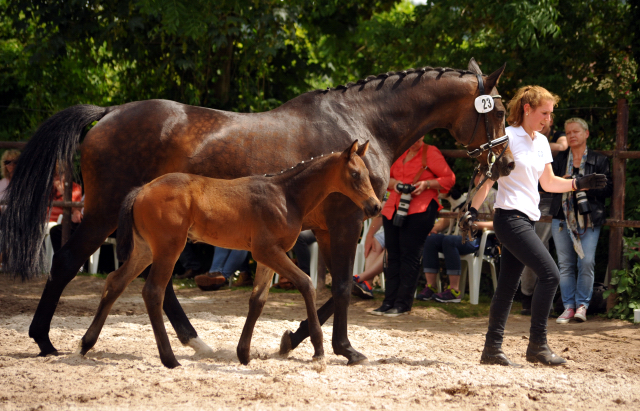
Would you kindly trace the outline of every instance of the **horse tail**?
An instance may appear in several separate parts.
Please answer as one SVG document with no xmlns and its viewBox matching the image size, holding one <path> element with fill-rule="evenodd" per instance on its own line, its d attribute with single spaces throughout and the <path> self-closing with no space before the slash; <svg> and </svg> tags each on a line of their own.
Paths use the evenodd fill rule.
<svg viewBox="0 0 640 411">
<path fill-rule="evenodd" d="M 135 223 L 133 217 L 133 207 L 137 197 L 144 186 L 142 186 L 135 188 L 124 198 L 119 214 L 117 233 L 117 256 L 120 261 L 124 261 L 128 260 L 133 249 L 133 232 L 135 229 Z"/>
<path fill-rule="evenodd" d="M 102 118 L 113 108 L 106 108 L 90 105 L 77 105 L 59 112 L 48 119 L 38 128 L 22 152 L 10 183 L 4 197 L 7 201 L 7 206 L 0 219 L 0 251 L 3 259 L 4 271 L 27 280 L 42 274 L 45 270 L 45 253 L 43 241 L 45 236 L 45 222 L 51 201 L 51 195 L 56 163 L 65 166 L 71 163 L 84 130 L 89 124 Z"/>
</svg>

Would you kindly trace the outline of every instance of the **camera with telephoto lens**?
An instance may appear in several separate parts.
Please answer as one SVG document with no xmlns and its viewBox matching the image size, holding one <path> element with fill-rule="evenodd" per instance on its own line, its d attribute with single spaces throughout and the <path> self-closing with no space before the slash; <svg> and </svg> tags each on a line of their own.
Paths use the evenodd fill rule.
<svg viewBox="0 0 640 411">
<path fill-rule="evenodd" d="M 393 219 L 393 224 L 396 226 L 401 227 L 403 224 L 409 208 L 410 202 L 412 198 L 411 193 L 417 188 L 410 184 L 406 184 L 398 183 L 395 188 L 401 193 L 400 200 L 397 211 Z"/>
<path fill-rule="evenodd" d="M 577 203 L 578 212 L 582 215 L 588 214 L 591 213 L 591 209 L 589 204 L 588 202 L 587 195 L 585 191 L 576 191 L 575 196 Z M 577 176 L 574 176 L 574 178 L 579 178 L 583 176 L 581 174 Z"/>
</svg>

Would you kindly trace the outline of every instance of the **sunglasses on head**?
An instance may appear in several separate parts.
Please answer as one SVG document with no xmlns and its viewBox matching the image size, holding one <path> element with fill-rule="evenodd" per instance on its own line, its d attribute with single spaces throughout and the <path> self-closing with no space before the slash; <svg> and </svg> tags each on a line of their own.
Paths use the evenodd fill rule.
<svg viewBox="0 0 640 411">
<path fill-rule="evenodd" d="M 16 164 L 17 162 L 17 160 L 5 160 L 4 163 L 4 165 Z"/>
</svg>

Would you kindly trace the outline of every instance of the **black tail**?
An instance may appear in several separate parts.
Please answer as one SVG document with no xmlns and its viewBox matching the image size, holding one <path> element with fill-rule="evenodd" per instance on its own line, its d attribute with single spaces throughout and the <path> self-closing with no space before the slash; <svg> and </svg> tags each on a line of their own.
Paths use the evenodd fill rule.
<svg viewBox="0 0 640 411">
<path fill-rule="evenodd" d="M 117 256 L 120 261 L 125 261 L 129 259 L 133 248 L 133 231 L 135 228 L 133 217 L 133 206 L 138 195 L 142 188 L 142 186 L 133 189 L 126 197 L 123 202 L 119 214 L 117 233 Z"/>
<path fill-rule="evenodd" d="M 78 105 L 66 109 L 52 116 L 40 126 L 22 152 L 5 196 L 7 208 L 0 218 L 0 250 L 3 259 L 4 271 L 20 277 L 24 280 L 43 274 L 44 270 L 44 248 L 45 222 L 49 205 L 56 164 L 66 165 L 71 162 L 85 127 L 93 122 L 101 119 L 111 109 L 89 105 Z"/>
</svg>

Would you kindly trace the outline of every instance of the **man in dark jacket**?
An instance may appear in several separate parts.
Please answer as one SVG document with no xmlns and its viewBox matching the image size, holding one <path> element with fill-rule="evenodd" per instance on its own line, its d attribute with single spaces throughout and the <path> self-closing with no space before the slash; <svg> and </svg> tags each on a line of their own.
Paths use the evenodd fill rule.
<svg viewBox="0 0 640 411">
<path fill-rule="evenodd" d="M 569 147 L 566 151 L 559 153 L 553 163 L 553 170 L 556 175 L 570 178 L 594 173 L 605 174 L 608 180 L 605 188 L 586 191 L 577 191 L 561 194 L 554 194 L 549 212 L 553 216 L 552 233 L 557 252 L 560 275 L 560 286 L 565 312 L 557 319 L 557 323 L 566 324 L 573 318 L 579 321 L 587 321 L 586 313 L 592 294 L 594 279 L 595 253 L 601 226 L 606 221 L 604 199 L 612 195 L 613 187 L 609 169 L 609 161 L 605 156 L 588 149 L 587 144 L 589 133 L 587 122 L 579 118 L 571 118 L 565 122 L 565 130 Z M 578 273 L 576 278 L 576 265 Z"/>
</svg>

